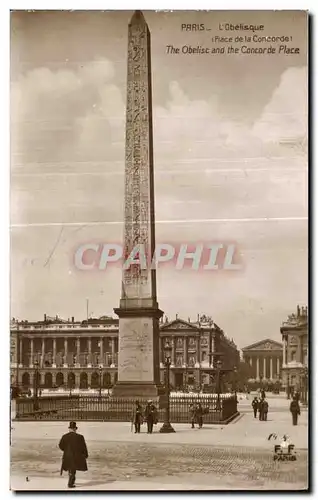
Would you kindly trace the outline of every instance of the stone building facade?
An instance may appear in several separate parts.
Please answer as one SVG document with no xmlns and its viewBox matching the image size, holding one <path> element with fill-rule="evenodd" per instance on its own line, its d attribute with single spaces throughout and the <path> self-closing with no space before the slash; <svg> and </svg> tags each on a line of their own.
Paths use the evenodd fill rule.
<svg viewBox="0 0 318 500">
<path fill-rule="evenodd" d="M 266 340 L 259 341 L 242 349 L 243 356 L 243 360 L 251 366 L 252 380 L 257 382 L 276 383 L 280 381 L 282 376 L 283 356 L 283 345 L 276 341 L 269 339 L 264 339 Z"/>
<path fill-rule="evenodd" d="M 44 316 L 44 320 L 36 322 L 18 322 L 13 320 L 11 324 L 11 384 L 26 389 L 34 387 L 36 377 L 38 377 L 38 387 L 51 388 L 61 387 L 70 389 L 105 388 L 113 386 L 117 380 L 118 344 L 118 319 L 107 317 L 78 322 L 73 318 L 69 321 Z M 222 360 L 222 369 L 231 371 L 239 362 L 239 352 L 234 342 L 225 336 L 224 332 L 209 318 L 201 316 L 194 322 L 177 319 L 170 321 L 166 318 L 160 322 L 160 338 L 159 343 L 161 378 L 162 382 L 164 375 L 164 350 L 166 343 L 170 344 L 172 353 L 171 359 L 170 382 L 173 387 L 197 386 L 208 383 L 218 360 Z"/>
<path fill-rule="evenodd" d="M 297 306 L 297 312 L 288 316 L 287 321 L 284 321 L 280 329 L 283 341 L 283 382 L 288 398 L 294 391 L 300 391 L 302 401 L 307 401 L 308 383 L 308 308 Z"/>
</svg>

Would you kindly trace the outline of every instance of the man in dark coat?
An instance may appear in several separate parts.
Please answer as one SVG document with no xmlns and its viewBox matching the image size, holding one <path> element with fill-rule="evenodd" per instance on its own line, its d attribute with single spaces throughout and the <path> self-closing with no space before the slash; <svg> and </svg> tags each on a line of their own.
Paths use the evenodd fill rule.
<svg viewBox="0 0 318 500">
<path fill-rule="evenodd" d="M 292 421 L 293 425 L 297 425 L 298 423 L 298 417 L 300 414 L 300 408 L 299 403 L 297 397 L 294 396 L 293 400 L 290 405 L 290 411 L 292 415 Z"/>
<path fill-rule="evenodd" d="M 254 414 L 254 418 L 258 417 L 257 416 L 257 411 L 259 407 L 259 402 L 257 397 L 255 396 L 252 402 L 252 406 Z"/>
<path fill-rule="evenodd" d="M 63 452 L 61 475 L 63 470 L 68 471 L 69 475 L 68 488 L 75 488 L 76 471 L 87 471 L 87 464 L 86 460 L 88 457 L 88 453 L 86 443 L 83 435 L 77 433 L 77 427 L 75 422 L 70 422 L 69 427 L 69 432 L 63 435 L 58 446 Z"/>
<path fill-rule="evenodd" d="M 269 406 L 267 401 L 268 400 L 264 399 L 262 405 L 262 409 L 263 415 L 262 419 L 263 421 L 267 421 L 267 418 Z"/>
<path fill-rule="evenodd" d="M 145 410 L 145 417 L 147 424 L 147 433 L 152 433 L 153 431 L 153 425 L 157 423 L 158 421 L 157 414 L 157 410 L 155 406 L 152 401 L 153 400 L 149 400 L 147 403 Z"/>
<path fill-rule="evenodd" d="M 138 400 L 135 403 L 135 404 L 132 411 L 132 424 L 134 424 L 135 428 L 135 433 L 140 433 L 141 425 L 143 423 L 142 408 Z"/>
<path fill-rule="evenodd" d="M 191 423 L 191 428 L 195 428 L 196 414 L 196 407 L 192 402 L 189 407 L 189 411 Z"/>
<path fill-rule="evenodd" d="M 198 403 L 196 407 L 196 419 L 198 423 L 199 429 L 201 429 L 203 425 L 203 409 L 201 403 Z"/>
<path fill-rule="evenodd" d="M 259 411 L 259 420 L 262 421 L 263 419 L 263 405 L 264 399 L 261 399 L 259 403 L 258 409 Z"/>
</svg>

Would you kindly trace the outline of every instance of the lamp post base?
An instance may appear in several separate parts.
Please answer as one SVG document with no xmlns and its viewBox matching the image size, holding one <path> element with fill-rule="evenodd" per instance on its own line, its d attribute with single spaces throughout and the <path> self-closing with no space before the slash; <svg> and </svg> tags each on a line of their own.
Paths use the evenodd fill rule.
<svg viewBox="0 0 318 500">
<path fill-rule="evenodd" d="M 162 426 L 159 431 L 161 433 L 175 433 L 175 431 L 174 429 L 169 422 L 165 422 Z"/>
</svg>

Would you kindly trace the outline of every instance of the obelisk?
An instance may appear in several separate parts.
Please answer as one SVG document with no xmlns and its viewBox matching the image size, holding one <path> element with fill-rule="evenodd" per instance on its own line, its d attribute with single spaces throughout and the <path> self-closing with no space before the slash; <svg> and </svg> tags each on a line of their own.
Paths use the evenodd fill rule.
<svg viewBox="0 0 318 500">
<path fill-rule="evenodd" d="M 141 11 L 135 11 L 128 26 L 128 53 L 125 169 L 124 220 L 124 257 L 126 264 L 123 268 L 120 307 L 114 310 L 119 317 L 118 381 L 113 390 L 113 397 L 157 397 L 160 392 L 159 339 L 159 320 L 163 313 L 158 307 L 156 287 L 156 270 L 151 268 L 150 261 L 155 249 L 154 170 L 153 159 L 152 95 L 150 34 L 147 24 Z M 143 256 L 147 259 L 146 266 Z"/>
</svg>

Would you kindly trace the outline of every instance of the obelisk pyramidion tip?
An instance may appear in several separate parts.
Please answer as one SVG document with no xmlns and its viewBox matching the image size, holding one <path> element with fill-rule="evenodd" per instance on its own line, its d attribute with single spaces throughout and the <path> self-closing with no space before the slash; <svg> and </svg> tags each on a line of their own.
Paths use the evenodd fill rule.
<svg viewBox="0 0 318 500">
<path fill-rule="evenodd" d="M 130 22 L 130 25 L 135 24 L 146 24 L 145 18 L 144 17 L 141 10 L 136 10 L 133 15 Z"/>
</svg>

